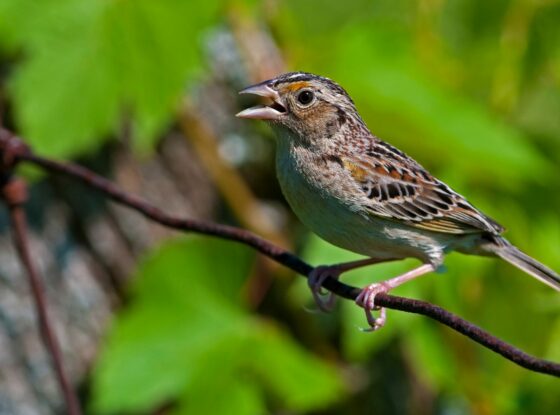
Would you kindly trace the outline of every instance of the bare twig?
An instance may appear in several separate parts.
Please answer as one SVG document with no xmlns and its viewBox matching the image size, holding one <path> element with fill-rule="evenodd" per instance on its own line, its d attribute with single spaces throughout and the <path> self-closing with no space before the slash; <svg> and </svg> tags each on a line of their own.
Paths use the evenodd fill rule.
<svg viewBox="0 0 560 415">
<path fill-rule="evenodd" d="M 80 415 L 81 411 L 78 399 L 66 376 L 63 366 L 62 354 L 51 324 L 48 313 L 44 290 L 30 255 L 27 237 L 27 228 L 25 212 L 23 206 L 27 198 L 26 184 L 20 179 L 8 178 L 4 177 L 2 185 L 2 195 L 9 209 L 14 242 L 21 263 L 27 273 L 36 309 L 41 336 L 51 357 L 58 382 L 66 404 L 67 413 L 71 415 Z"/>
<path fill-rule="evenodd" d="M 300 274 L 306 276 L 312 271 L 313 267 L 291 253 L 248 231 L 234 227 L 206 221 L 179 218 L 169 215 L 138 197 L 127 193 L 108 180 L 81 166 L 71 163 L 62 163 L 35 155 L 19 140 L 19 145 L 12 145 L 11 157 L 37 165 L 52 173 L 60 173 L 77 179 L 103 193 L 116 202 L 128 206 L 152 220 L 169 227 L 186 232 L 194 232 L 214 236 L 239 242 L 249 246 L 270 258 Z M 435 305 L 423 301 L 383 294 L 376 296 L 376 305 L 427 316 L 453 329 L 520 366 L 533 371 L 560 377 L 560 364 L 531 356 L 493 336 L 471 323 Z M 341 297 L 354 300 L 360 292 L 359 288 L 350 286 L 329 278 L 324 281 L 322 286 Z M 0 129 L 0 156 L 5 156 L 5 149 L 10 140 L 14 140 L 13 136 L 8 130 Z"/>
</svg>

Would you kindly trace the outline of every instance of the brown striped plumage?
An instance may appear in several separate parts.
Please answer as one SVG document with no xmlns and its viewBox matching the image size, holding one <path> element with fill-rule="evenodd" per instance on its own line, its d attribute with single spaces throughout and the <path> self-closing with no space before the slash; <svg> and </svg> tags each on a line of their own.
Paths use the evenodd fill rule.
<svg viewBox="0 0 560 415">
<path fill-rule="evenodd" d="M 278 136 L 277 169 L 279 180 L 286 198 L 302 222 L 319 235 L 331 243 L 372 258 L 354 263 L 320 268 L 308 279 L 321 309 L 329 308 L 318 297 L 321 283 L 327 277 L 337 277 L 342 272 L 365 264 L 412 257 L 419 259 L 425 264 L 406 274 L 367 287 L 357 302 L 364 307 L 373 330 L 383 325 L 384 315 L 378 320 L 371 316 L 375 295 L 441 266 L 446 253 L 453 250 L 471 254 L 501 257 L 554 288 L 560 291 L 560 276 L 520 251 L 501 236 L 504 228 L 470 204 L 465 198 L 433 176 L 409 156 L 373 135 L 359 115 L 353 101 L 344 89 L 330 79 L 303 72 L 293 72 L 248 88 L 241 92 L 265 96 L 272 100 L 272 104 L 248 109 L 237 115 L 243 118 L 265 119 L 271 123 Z"/>
</svg>

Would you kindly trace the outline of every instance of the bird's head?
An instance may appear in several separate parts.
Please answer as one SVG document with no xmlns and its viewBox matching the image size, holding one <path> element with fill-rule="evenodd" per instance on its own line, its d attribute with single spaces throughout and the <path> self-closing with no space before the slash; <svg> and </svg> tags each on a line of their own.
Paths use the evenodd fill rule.
<svg viewBox="0 0 560 415">
<path fill-rule="evenodd" d="M 327 78 L 305 72 L 291 72 L 243 89 L 240 93 L 262 96 L 270 100 L 269 104 L 248 108 L 236 115 L 241 118 L 258 119 L 270 122 L 274 125 L 286 128 L 303 140 L 311 142 L 333 135 L 345 124 L 352 121 L 362 123 L 351 98 L 341 86 Z"/>
</svg>

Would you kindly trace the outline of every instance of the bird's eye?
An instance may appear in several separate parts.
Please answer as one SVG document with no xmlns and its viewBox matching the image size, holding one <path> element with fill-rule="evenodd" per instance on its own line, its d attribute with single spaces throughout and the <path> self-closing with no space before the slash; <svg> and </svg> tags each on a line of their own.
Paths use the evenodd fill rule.
<svg viewBox="0 0 560 415">
<path fill-rule="evenodd" d="M 314 94 L 312 91 L 308 90 L 303 90 L 298 94 L 297 99 L 299 103 L 305 106 L 306 106 L 313 102 L 314 98 Z"/>
</svg>

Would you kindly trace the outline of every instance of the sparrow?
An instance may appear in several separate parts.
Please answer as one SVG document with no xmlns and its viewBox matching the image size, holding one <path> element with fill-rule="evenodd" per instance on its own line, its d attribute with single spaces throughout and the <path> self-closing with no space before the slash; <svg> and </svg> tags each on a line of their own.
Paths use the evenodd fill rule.
<svg viewBox="0 0 560 415">
<path fill-rule="evenodd" d="M 514 246 L 502 236 L 504 228 L 479 210 L 447 185 L 433 176 L 411 157 L 372 134 L 360 116 L 351 97 L 340 85 L 328 78 L 304 72 L 291 72 L 243 89 L 240 93 L 266 97 L 270 104 L 247 108 L 236 115 L 241 118 L 264 120 L 271 125 L 277 139 L 276 166 L 278 179 L 285 198 L 302 223 L 322 238 L 335 245 L 365 256 L 362 260 L 339 264 L 316 267 L 308 277 L 308 283 L 318 307 L 324 311 L 331 310 L 334 300 L 332 292 L 326 300 L 322 296 L 322 284 L 326 278 L 338 278 L 343 272 L 367 265 L 416 257 L 422 264 L 404 274 L 365 286 L 355 302 L 364 309 L 370 330 L 377 330 L 386 323 L 386 310 L 375 306 L 375 297 L 413 279 L 442 267 L 445 255 L 452 251 L 469 254 L 501 258 L 560 292 L 560 276 Z M 376 318 L 372 310 L 380 310 Z"/>
</svg>

